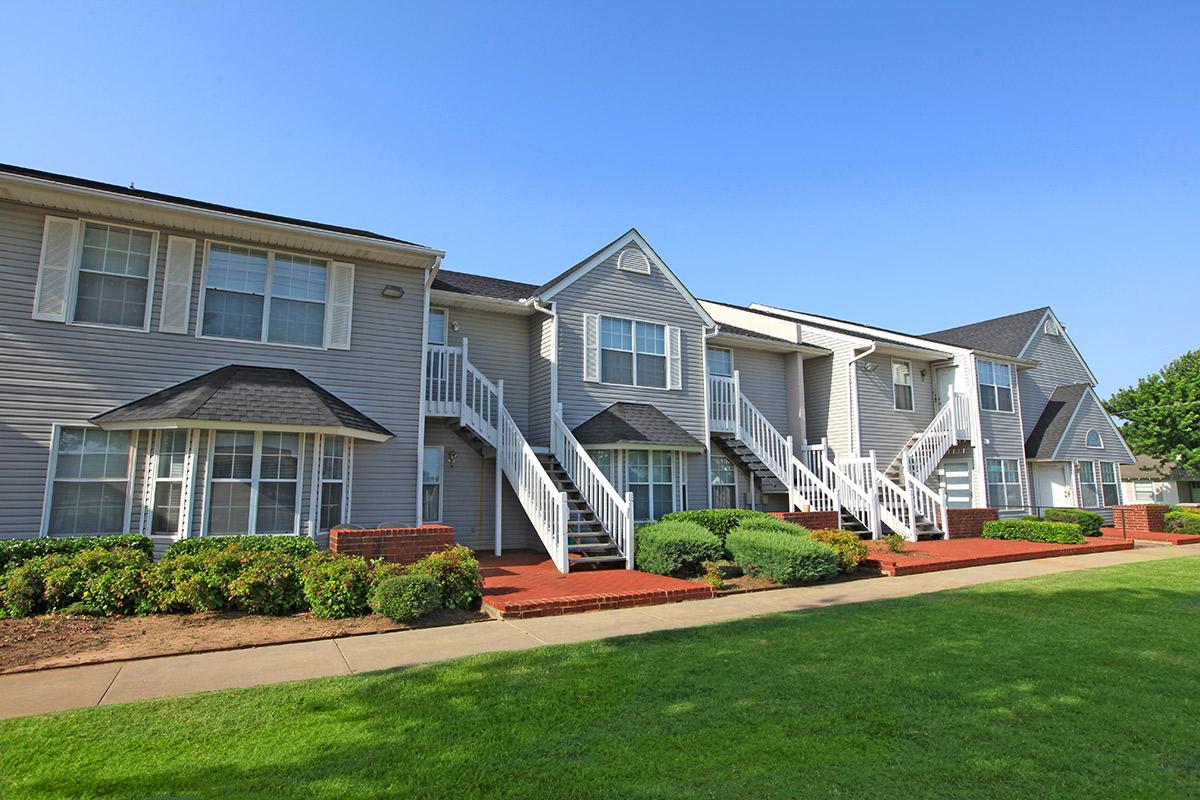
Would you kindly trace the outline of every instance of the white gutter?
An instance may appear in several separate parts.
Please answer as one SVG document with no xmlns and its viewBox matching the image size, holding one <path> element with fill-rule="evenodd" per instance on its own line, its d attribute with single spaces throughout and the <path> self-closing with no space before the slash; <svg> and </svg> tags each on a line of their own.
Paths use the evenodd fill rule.
<svg viewBox="0 0 1200 800">
<path fill-rule="evenodd" d="M 848 363 L 849 390 L 851 394 L 851 412 L 849 422 L 850 427 L 849 432 L 853 445 L 852 450 L 861 457 L 861 439 L 859 413 L 859 405 L 857 389 L 858 385 L 857 372 L 855 364 L 862 359 L 876 352 L 876 344 L 872 341 L 867 350 L 851 359 Z"/>
</svg>

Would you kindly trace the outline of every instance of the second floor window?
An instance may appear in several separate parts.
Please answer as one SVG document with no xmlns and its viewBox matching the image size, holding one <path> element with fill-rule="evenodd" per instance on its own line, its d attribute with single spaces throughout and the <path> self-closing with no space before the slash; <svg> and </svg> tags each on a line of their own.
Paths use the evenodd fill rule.
<svg viewBox="0 0 1200 800">
<path fill-rule="evenodd" d="M 710 375 L 724 377 L 732 377 L 733 373 L 733 359 L 731 350 L 723 348 L 709 347 L 707 351 L 708 370 Z"/>
<path fill-rule="evenodd" d="M 326 292 L 328 265 L 326 261 L 224 244 L 211 244 L 209 251 L 201 334 L 208 336 L 320 347 L 324 344 Z"/>
<path fill-rule="evenodd" d="M 604 316 L 600 316 L 600 378 L 601 382 L 659 388 L 667 388 L 666 329 L 664 325 Z"/>
<path fill-rule="evenodd" d="M 146 324 L 149 289 L 154 257 L 155 236 L 152 232 L 88 222 L 84 225 L 73 321 L 143 329 Z"/>
<path fill-rule="evenodd" d="M 894 360 L 891 362 L 892 374 L 894 409 L 904 411 L 912 411 L 914 407 L 912 372 L 911 362 Z"/>
<path fill-rule="evenodd" d="M 1009 412 L 1014 411 L 1012 385 L 1011 366 L 1007 364 L 978 360 L 978 378 L 981 407 L 986 410 Z"/>
<path fill-rule="evenodd" d="M 427 343 L 435 345 L 445 345 L 447 342 L 446 336 L 447 326 L 447 313 L 446 309 L 438 308 L 430 308 L 429 311 L 427 333 Z"/>
</svg>

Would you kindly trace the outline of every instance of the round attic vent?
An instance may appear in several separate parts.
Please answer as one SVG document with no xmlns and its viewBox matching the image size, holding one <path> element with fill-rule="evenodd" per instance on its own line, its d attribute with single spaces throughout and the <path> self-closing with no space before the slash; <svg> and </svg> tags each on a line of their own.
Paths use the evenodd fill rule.
<svg viewBox="0 0 1200 800">
<path fill-rule="evenodd" d="M 618 269 L 646 274 L 650 274 L 650 264 L 645 254 L 639 249 L 630 247 L 622 250 L 618 257 L 617 265 Z"/>
</svg>

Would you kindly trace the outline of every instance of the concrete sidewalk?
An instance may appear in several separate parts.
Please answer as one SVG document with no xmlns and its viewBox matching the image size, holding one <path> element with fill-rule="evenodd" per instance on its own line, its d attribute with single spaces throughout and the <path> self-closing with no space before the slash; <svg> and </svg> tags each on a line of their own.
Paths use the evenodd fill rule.
<svg viewBox="0 0 1200 800">
<path fill-rule="evenodd" d="M 723 622 L 765 614 L 915 595 L 991 582 L 1163 559 L 1200 556 L 1200 545 L 1144 547 L 1127 551 L 1034 560 L 923 574 L 800 587 L 664 605 L 593 612 L 577 615 L 490 622 L 200 654 L 171 656 L 120 663 L 83 666 L 0 676 L 0 719 L 182 694 L 365 672 L 443 660 L 480 653 L 515 650 Z"/>
</svg>

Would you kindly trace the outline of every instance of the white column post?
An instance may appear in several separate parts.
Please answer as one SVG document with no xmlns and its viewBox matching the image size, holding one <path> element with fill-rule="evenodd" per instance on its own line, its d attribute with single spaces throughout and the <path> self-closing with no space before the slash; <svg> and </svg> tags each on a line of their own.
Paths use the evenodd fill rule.
<svg viewBox="0 0 1200 800">
<path fill-rule="evenodd" d="M 562 491 L 559 496 L 561 509 L 560 524 L 561 535 L 559 543 L 559 553 L 553 554 L 553 558 L 561 563 L 560 572 L 568 573 L 570 569 L 569 556 L 569 522 L 570 518 L 568 494 Z"/>
<path fill-rule="evenodd" d="M 494 534 L 494 554 L 499 557 L 502 553 L 502 476 L 503 436 L 497 436 L 494 484 L 494 507 L 495 511 Z M 504 383 L 502 379 L 497 382 L 497 411 L 498 417 L 503 408 L 504 388 Z M 496 420 L 499 428 L 499 420 Z"/>
<path fill-rule="evenodd" d="M 733 381 L 734 385 L 733 392 L 734 415 L 735 423 L 735 435 L 741 440 L 741 429 L 740 379 L 738 370 L 733 370 Z"/>
<path fill-rule="evenodd" d="M 948 539 L 950 536 L 948 517 L 947 494 L 943 485 L 939 490 L 939 496 L 941 507 L 941 518 L 943 538 Z"/>
<path fill-rule="evenodd" d="M 627 513 L 625 518 L 626 534 L 626 561 L 627 569 L 634 569 L 635 563 L 635 532 L 633 520 L 633 505 L 634 501 L 632 492 L 626 492 L 625 496 L 626 508 Z"/>
</svg>

